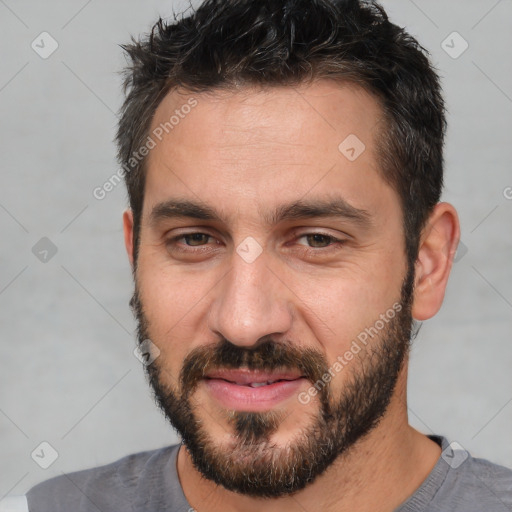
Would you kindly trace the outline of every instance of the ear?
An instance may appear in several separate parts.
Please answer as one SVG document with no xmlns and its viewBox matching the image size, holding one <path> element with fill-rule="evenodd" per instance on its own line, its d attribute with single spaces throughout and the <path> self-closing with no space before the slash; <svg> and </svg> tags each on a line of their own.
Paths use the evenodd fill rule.
<svg viewBox="0 0 512 512">
<path fill-rule="evenodd" d="M 133 213 L 130 209 L 126 209 L 123 214 L 123 225 L 125 246 L 132 269 L 133 269 Z"/>
<path fill-rule="evenodd" d="M 415 265 L 415 288 L 412 315 L 414 319 L 421 321 L 431 318 L 439 311 L 443 301 L 450 272 L 460 238 L 460 226 L 458 216 L 454 207 L 448 203 L 438 203 L 429 217 L 420 239 L 418 258 Z"/>
</svg>

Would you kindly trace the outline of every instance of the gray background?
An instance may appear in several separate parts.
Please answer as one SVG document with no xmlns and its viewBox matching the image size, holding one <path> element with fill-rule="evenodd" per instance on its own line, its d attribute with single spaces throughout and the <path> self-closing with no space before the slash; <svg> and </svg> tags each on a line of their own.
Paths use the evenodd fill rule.
<svg viewBox="0 0 512 512">
<path fill-rule="evenodd" d="M 0 72 L 1 150 L 0 227 L 2 235 L 0 258 L 0 454 L 0 496 L 23 493 L 36 483 L 54 475 L 110 462 L 127 454 L 175 442 L 177 438 L 153 404 L 139 361 L 134 357 L 134 324 L 128 304 L 132 291 L 131 275 L 122 240 L 121 216 L 126 204 L 125 186 L 119 186 L 100 202 L 91 193 L 117 170 L 113 140 L 121 97 L 119 71 L 125 62 L 119 44 L 129 41 L 129 35 L 147 32 L 158 14 L 169 17 L 173 6 L 180 12 L 183 2 L 116 0 L 31 1 L 0 0 L 1 66 Z M 512 184 L 512 68 L 512 4 L 511 0 L 384 1 L 392 20 L 406 27 L 429 50 L 442 78 L 449 111 L 444 199 L 454 203 L 460 214 L 465 251 L 459 252 L 441 313 L 423 325 L 414 344 L 410 372 L 410 420 L 422 432 L 444 434 L 476 455 L 512 467 L 512 303 L 511 236 L 512 201 L 503 194 Z M 32 460 L 31 453 L 43 441 L 49 442 L 60 455 L 46 471 Z M 42 31 L 48 31 L 60 46 L 48 59 L 42 59 L 30 46 Z M 469 43 L 469 48 L 455 60 L 440 45 L 455 30 Z M 48 237 L 58 250 L 41 262 L 31 250 L 42 237 Z M 462 49 L 460 38 L 446 40 L 452 53 Z"/>
</svg>

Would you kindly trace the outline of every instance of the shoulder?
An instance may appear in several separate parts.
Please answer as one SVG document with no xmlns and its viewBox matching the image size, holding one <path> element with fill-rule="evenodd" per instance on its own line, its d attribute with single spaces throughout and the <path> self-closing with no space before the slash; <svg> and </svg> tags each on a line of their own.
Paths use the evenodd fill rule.
<svg viewBox="0 0 512 512">
<path fill-rule="evenodd" d="M 437 463 L 422 484 L 409 499 L 396 509 L 396 512 L 508 512 L 512 512 L 512 470 L 484 459 L 474 457 L 457 442 L 449 442 L 446 437 L 437 435 L 427 436 L 441 447 L 442 451 Z"/>
<path fill-rule="evenodd" d="M 179 445 L 173 445 L 160 449 L 137 453 L 129 455 L 109 464 L 81 471 L 61 475 L 45 481 L 31 488 L 26 495 L 30 512 L 63 512 L 71 510 L 77 512 L 125 510 L 130 511 L 136 494 L 143 483 L 151 478 L 156 469 L 165 466 Z"/>
<path fill-rule="evenodd" d="M 451 468 L 448 472 L 444 483 L 435 497 L 435 503 L 444 506 L 448 504 L 453 511 L 460 511 L 486 510 L 490 512 L 509 512 L 512 508 L 512 470 L 503 466 L 495 464 L 485 459 L 475 458 L 468 454 L 467 458 L 458 468 Z"/>
<path fill-rule="evenodd" d="M 486 488 L 499 494 L 504 493 L 512 504 L 512 469 L 493 463 L 486 459 L 476 458 L 470 456 L 466 462 L 462 464 L 458 473 L 454 472 L 455 478 L 464 484 L 471 487 Z"/>
</svg>

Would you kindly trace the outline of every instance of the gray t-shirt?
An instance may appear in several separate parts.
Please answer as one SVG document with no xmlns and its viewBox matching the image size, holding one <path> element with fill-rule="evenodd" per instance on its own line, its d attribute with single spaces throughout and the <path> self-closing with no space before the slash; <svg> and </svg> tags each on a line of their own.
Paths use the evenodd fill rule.
<svg viewBox="0 0 512 512">
<path fill-rule="evenodd" d="M 186 500 L 178 476 L 176 466 L 177 455 L 180 445 L 176 444 L 162 449 L 133 454 L 108 465 L 56 477 L 33 487 L 27 494 L 29 512 L 190 512 L 194 510 Z M 443 436 L 428 436 L 442 447 L 443 453 L 434 468 L 416 492 L 394 512 L 512 512 L 512 470 L 494 464 L 486 460 L 472 457 L 455 443 L 450 444 Z"/>
</svg>

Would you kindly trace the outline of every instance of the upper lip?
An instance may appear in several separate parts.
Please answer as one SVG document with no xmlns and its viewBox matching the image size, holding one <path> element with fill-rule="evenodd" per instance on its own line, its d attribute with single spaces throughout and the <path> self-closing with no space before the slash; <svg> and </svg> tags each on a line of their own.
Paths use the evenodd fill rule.
<svg viewBox="0 0 512 512">
<path fill-rule="evenodd" d="M 225 369 L 221 370 L 216 370 L 209 372 L 204 376 L 205 378 L 222 379 L 238 384 L 244 385 L 245 384 L 258 383 L 281 380 L 294 380 L 303 377 L 299 372 L 290 370 L 284 371 L 279 371 L 271 372 L 258 370 L 238 369 Z"/>
</svg>

